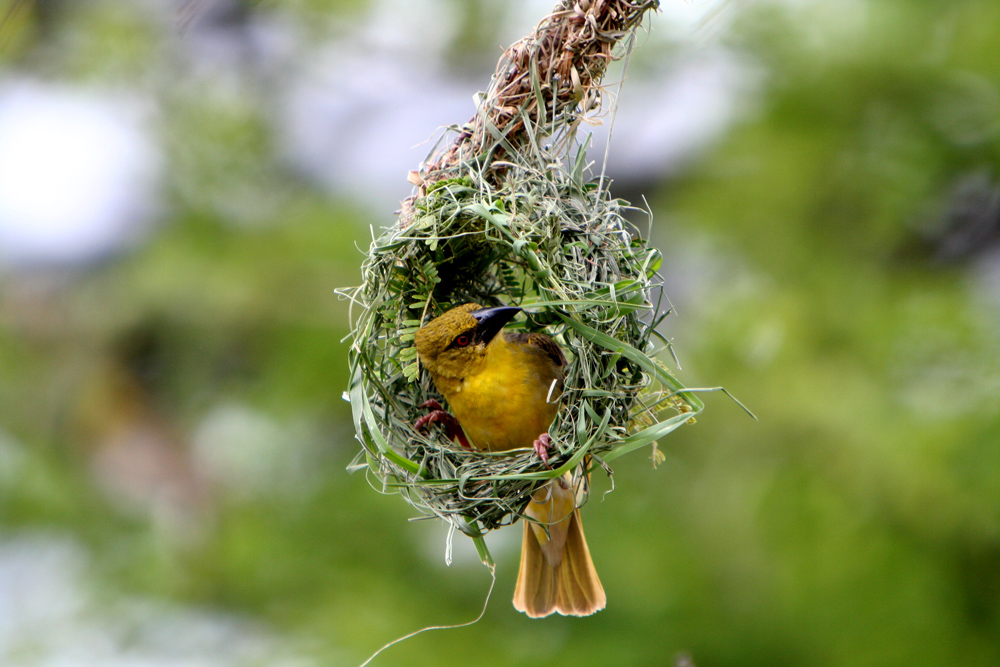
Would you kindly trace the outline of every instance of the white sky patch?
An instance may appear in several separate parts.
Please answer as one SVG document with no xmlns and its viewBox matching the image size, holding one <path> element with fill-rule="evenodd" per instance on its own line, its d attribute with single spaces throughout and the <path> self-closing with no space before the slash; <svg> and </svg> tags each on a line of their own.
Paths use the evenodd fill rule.
<svg viewBox="0 0 1000 667">
<path fill-rule="evenodd" d="M 161 166 L 159 151 L 141 125 L 135 106 L 116 99 L 63 86 L 37 82 L 0 82 L 0 261 L 15 265 L 81 263 L 103 256 L 134 240 L 151 222 L 158 208 L 156 204 Z"/>
</svg>

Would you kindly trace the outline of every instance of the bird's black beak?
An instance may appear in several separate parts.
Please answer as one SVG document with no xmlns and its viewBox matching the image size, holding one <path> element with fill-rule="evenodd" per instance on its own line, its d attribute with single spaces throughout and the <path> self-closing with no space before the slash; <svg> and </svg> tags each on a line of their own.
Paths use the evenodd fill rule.
<svg viewBox="0 0 1000 667">
<path fill-rule="evenodd" d="M 484 308 L 470 313 L 478 322 L 476 333 L 483 343 L 489 343 L 503 327 L 507 323 L 518 313 L 522 310 L 520 307 L 512 307 L 502 306 L 500 307 Z"/>
</svg>

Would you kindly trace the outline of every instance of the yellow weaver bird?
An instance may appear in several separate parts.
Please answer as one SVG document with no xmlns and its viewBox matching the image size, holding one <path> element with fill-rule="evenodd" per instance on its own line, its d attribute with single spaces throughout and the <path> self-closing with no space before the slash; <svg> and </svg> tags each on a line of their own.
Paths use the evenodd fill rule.
<svg viewBox="0 0 1000 667">
<path fill-rule="evenodd" d="M 424 405 L 437 409 L 417 421 L 418 428 L 432 422 L 443 422 L 452 437 L 458 437 L 463 445 L 493 451 L 500 451 L 533 446 L 547 466 L 548 430 L 558 410 L 566 358 L 554 340 L 545 334 L 500 333 L 502 328 L 522 309 L 515 307 L 482 308 L 470 303 L 451 309 L 418 330 L 415 341 L 419 356 L 438 390 L 448 402 L 454 417 L 443 412 L 433 400 Z M 571 476 L 567 474 L 536 490 L 526 509 L 521 558 L 513 605 L 534 619 L 555 613 L 583 617 L 605 608 L 606 596 L 595 569 L 585 539 Z"/>
</svg>

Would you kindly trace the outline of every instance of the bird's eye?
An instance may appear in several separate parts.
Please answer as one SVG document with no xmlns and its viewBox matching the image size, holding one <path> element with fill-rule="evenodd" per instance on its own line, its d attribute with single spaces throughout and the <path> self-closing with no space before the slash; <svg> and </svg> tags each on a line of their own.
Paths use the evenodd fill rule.
<svg viewBox="0 0 1000 667">
<path fill-rule="evenodd" d="M 470 337 L 466 334 L 462 334 L 456 338 L 454 342 L 457 347 L 464 347 L 468 345 L 471 341 Z"/>
</svg>

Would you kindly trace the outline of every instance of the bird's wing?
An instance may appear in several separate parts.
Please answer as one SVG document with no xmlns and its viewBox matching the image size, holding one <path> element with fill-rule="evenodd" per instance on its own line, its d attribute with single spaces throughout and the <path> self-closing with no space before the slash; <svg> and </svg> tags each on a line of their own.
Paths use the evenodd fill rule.
<svg viewBox="0 0 1000 667">
<path fill-rule="evenodd" d="M 556 366 L 556 367 L 561 368 L 566 366 L 568 362 L 561 348 L 550 336 L 540 333 L 508 333 L 505 338 L 510 342 L 535 347 L 545 352 Z"/>
</svg>

